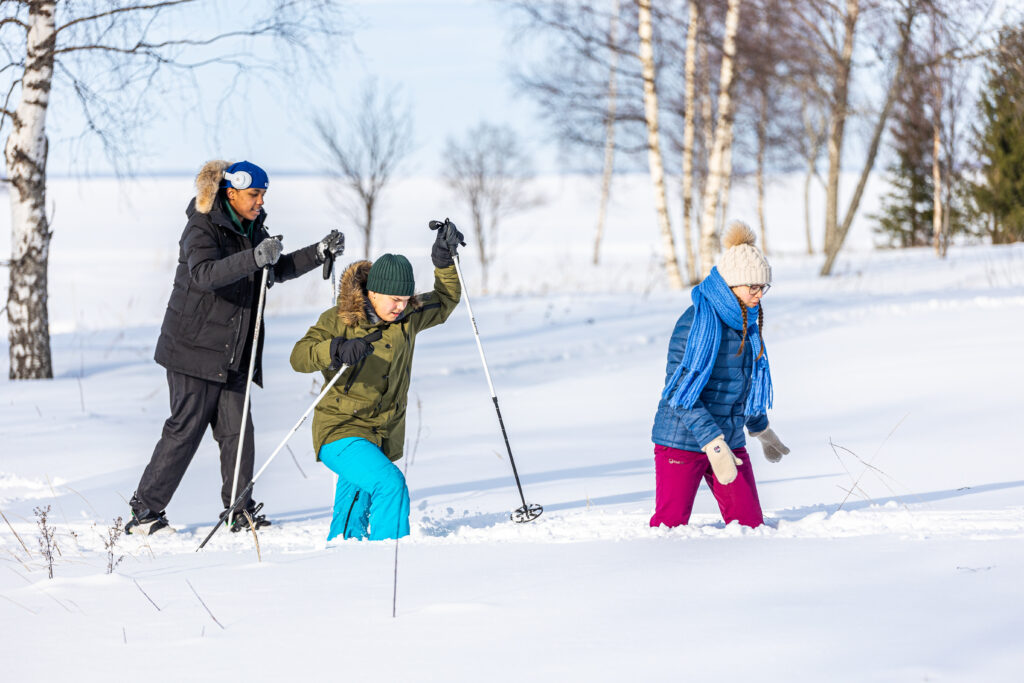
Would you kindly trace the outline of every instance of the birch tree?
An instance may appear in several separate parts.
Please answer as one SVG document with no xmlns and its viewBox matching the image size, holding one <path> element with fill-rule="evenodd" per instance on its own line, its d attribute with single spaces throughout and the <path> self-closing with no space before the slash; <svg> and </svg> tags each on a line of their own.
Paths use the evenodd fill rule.
<svg viewBox="0 0 1024 683">
<path fill-rule="evenodd" d="M 461 140 L 451 137 L 446 141 L 443 174 L 449 186 L 468 209 L 472 222 L 472 233 L 475 238 L 474 250 L 478 254 L 481 271 L 483 293 L 488 293 L 488 272 L 496 254 L 501 221 L 514 213 L 539 205 L 543 200 L 530 192 L 529 187 L 533 177 L 531 161 L 517 135 L 511 128 L 482 122 L 469 130 Z"/>
<path fill-rule="evenodd" d="M 600 258 L 600 247 L 603 237 L 612 178 L 614 171 L 615 147 L 615 120 L 617 104 L 617 75 L 619 56 L 617 35 L 619 22 L 620 0 L 612 0 L 612 9 L 607 42 L 611 45 L 607 97 L 608 101 L 605 125 L 605 137 L 604 158 L 598 216 L 593 255 L 593 264 L 598 266 Z"/>
<path fill-rule="evenodd" d="M 730 171 L 727 167 L 732 141 L 733 109 L 732 92 L 736 46 L 735 40 L 739 24 L 741 0 L 729 0 L 726 14 L 717 113 L 713 141 L 708 162 L 707 182 L 702 201 L 701 238 L 701 272 L 704 277 L 711 271 L 718 252 L 718 236 L 716 228 L 717 212 L 726 176 Z"/>
<path fill-rule="evenodd" d="M 364 256 L 369 260 L 377 207 L 383 193 L 398 166 L 412 149 L 412 117 L 410 111 L 399 104 L 397 91 L 380 94 L 375 79 L 365 82 L 355 111 L 348 112 L 347 129 L 343 132 L 334 118 L 325 112 L 315 117 L 314 124 L 320 144 L 328 164 L 328 171 L 342 189 L 342 208 L 360 229 L 364 240 Z"/>
<path fill-rule="evenodd" d="M 903 9 L 902 16 L 897 21 L 897 46 L 888 56 L 891 74 L 882 105 L 877 115 L 864 162 L 852 196 L 841 223 L 838 219 L 838 183 L 842 145 L 842 127 L 830 127 L 829 146 L 829 182 L 827 194 L 826 232 L 825 239 L 825 260 L 820 275 L 829 275 L 855 216 L 867 182 L 875 162 L 883 133 L 897 96 L 912 40 L 913 23 L 921 10 L 917 0 L 908 0 Z M 841 116 L 844 122 L 847 116 L 850 63 L 847 59 L 842 68 L 844 74 L 843 99 L 835 98 L 832 117 Z M 848 0 L 848 8 L 853 20 L 850 24 L 850 41 L 856 23 L 857 0 Z"/>
<path fill-rule="evenodd" d="M 651 6 L 650 0 L 638 0 L 638 31 L 640 39 L 639 55 L 642 67 L 644 92 L 644 108 L 648 134 L 648 147 L 649 169 L 654 192 L 655 209 L 663 244 L 662 249 L 670 285 L 673 289 L 682 289 L 684 284 L 679 267 L 668 211 L 664 167 L 661 149 L 659 125 L 658 99 L 655 80 L 655 67 L 652 37 Z"/>
<path fill-rule="evenodd" d="M 188 33 L 182 17 L 214 15 L 212 0 L 171 0 L 110 3 L 102 0 L 5 0 L 0 27 L 0 80 L 5 97 L 0 114 L 0 130 L 7 132 L 4 151 L 11 210 L 11 255 L 7 306 L 11 379 L 51 378 L 53 374 L 49 335 L 47 270 L 52 231 L 46 208 L 48 124 L 52 92 L 63 89 L 70 96 L 57 101 L 74 103 L 85 122 L 79 135 L 96 137 L 116 168 L 123 169 L 131 147 L 131 125 L 142 125 L 151 98 L 166 90 L 178 96 L 193 86 L 196 72 L 206 66 L 220 66 L 232 72 L 218 95 L 237 94 L 241 77 L 251 69 L 270 68 L 276 59 L 302 53 L 313 57 L 322 47 L 314 38 L 339 36 L 334 0 L 275 0 L 237 15 L 249 17 L 221 33 L 200 28 Z M 274 41 L 292 52 L 257 50 Z"/>
<path fill-rule="evenodd" d="M 687 262 L 687 276 L 690 284 L 696 284 L 699 280 L 696 255 L 692 242 L 693 224 L 694 164 L 694 150 L 696 123 L 696 112 L 697 46 L 701 20 L 700 7 L 697 0 L 691 0 L 688 4 L 688 21 L 684 70 L 684 123 L 682 157 L 681 189 L 683 209 L 682 225 L 684 246 Z"/>
</svg>

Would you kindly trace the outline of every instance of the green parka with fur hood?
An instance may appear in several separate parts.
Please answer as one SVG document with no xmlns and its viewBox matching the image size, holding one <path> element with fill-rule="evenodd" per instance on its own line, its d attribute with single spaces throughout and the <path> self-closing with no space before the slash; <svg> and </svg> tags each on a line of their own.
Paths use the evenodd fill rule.
<svg viewBox="0 0 1024 683">
<path fill-rule="evenodd" d="M 416 335 L 421 331 L 444 322 L 459 302 L 461 291 L 455 266 L 435 269 L 434 291 L 413 296 L 399 318 L 393 322 L 380 321 L 374 313 L 367 296 L 366 283 L 372 263 L 364 260 L 351 264 L 342 275 L 337 306 L 327 310 L 295 345 L 290 356 L 291 366 L 298 372 L 322 371 L 326 383 L 334 377 L 330 348 L 332 339 L 336 337 L 354 338 L 374 335 L 379 330 L 382 337 L 372 343 L 373 353 L 355 366 L 350 367 L 315 408 L 312 428 L 314 447 L 317 455 L 324 444 L 348 437 L 361 437 L 377 445 L 391 461 L 399 460 L 403 452 L 407 398 Z"/>
</svg>

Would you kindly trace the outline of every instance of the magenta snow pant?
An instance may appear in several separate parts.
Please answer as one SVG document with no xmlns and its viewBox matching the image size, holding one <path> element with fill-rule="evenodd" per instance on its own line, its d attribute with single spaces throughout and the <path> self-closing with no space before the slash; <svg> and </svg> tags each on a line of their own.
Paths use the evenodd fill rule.
<svg viewBox="0 0 1024 683">
<path fill-rule="evenodd" d="M 734 449 L 734 454 L 744 462 L 737 467 L 738 473 L 736 480 L 727 485 L 721 484 L 714 476 L 706 453 L 682 450 L 655 444 L 656 499 L 655 511 L 650 521 L 650 527 L 657 527 L 663 524 L 670 527 L 688 524 L 696 494 L 702 479 L 706 481 L 718 504 L 725 523 L 736 521 L 745 526 L 756 527 L 763 524 L 763 517 L 749 456 L 745 448 Z"/>
</svg>

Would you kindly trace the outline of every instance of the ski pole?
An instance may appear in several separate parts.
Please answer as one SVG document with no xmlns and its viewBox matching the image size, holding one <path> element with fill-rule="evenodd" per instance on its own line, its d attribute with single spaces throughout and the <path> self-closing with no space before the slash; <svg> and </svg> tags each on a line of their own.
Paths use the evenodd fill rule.
<svg viewBox="0 0 1024 683">
<path fill-rule="evenodd" d="M 241 425 L 239 432 L 231 495 L 231 504 L 228 509 L 233 510 L 235 506 L 241 458 L 245 440 L 245 433 L 249 411 L 251 387 L 256 363 L 260 330 L 262 319 L 270 265 L 263 266 L 262 273 L 262 279 L 258 303 L 252 346 L 242 410 Z M 229 516 L 228 523 L 232 521 Z"/>
<path fill-rule="evenodd" d="M 492 399 L 520 497 L 523 505 L 511 513 L 510 518 L 517 523 L 522 523 L 532 521 L 541 515 L 544 509 L 538 504 L 527 504 L 517 470 L 496 394 L 487 364 L 478 329 L 463 275 L 461 269 L 458 253 L 452 253 L 453 259 L 460 285 L 472 326 L 477 346 Z M 432 230 L 440 229 L 450 223 L 447 218 L 443 223 L 439 221 L 430 221 L 429 226 Z"/>
<path fill-rule="evenodd" d="M 327 393 L 334 385 L 349 366 L 342 364 L 335 375 L 324 387 L 320 393 L 278 445 L 271 455 L 255 475 L 239 497 L 229 508 L 222 512 L 213 528 L 199 546 L 197 552 L 204 547 L 228 517 L 239 505 L 240 500 L 245 499 L 251 491 L 254 484 L 285 445 Z"/>
</svg>

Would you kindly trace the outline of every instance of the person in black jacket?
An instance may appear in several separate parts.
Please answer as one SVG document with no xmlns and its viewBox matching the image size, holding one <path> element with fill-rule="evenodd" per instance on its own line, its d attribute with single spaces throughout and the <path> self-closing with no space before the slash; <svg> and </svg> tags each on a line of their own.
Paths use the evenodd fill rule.
<svg viewBox="0 0 1024 683">
<path fill-rule="evenodd" d="M 231 164 L 214 160 L 204 165 L 196 179 L 197 193 L 186 209 L 187 223 L 179 243 L 179 261 L 155 353 L 155 361 L 166 369 L 171 413 L 130 502 L 131 516 L 125 532 L 149 534 L 168 526 L 165 511 L 209 425 L 220 448 L 223 506 L 230 506 L 247 379 L 254 340 L 257 345 L 253 381 L 262 387 L 261 357 L 264 335 L 255 329 L 263 268 L 269 266 L 268 283 L 282 282 L 301 276 L 341 251 L 344 237 L 336 230 L 317 243 L 284 255 L 280 239 L 267 233 L 263 205 L 269 182 L 265 170 L 247 161 Z M 244 490 L 252 478 L 254 458 L 252 414 L 247 416 L 237 489 Z M 257 525 L 269 524 L 250 497 L 241 508 L 249 513 Z M 233 531 L 242 527 L 237 516 Z"/>
</svg>

